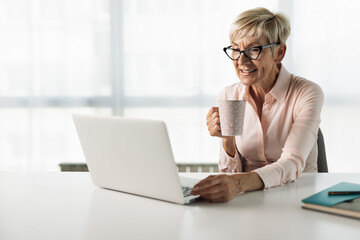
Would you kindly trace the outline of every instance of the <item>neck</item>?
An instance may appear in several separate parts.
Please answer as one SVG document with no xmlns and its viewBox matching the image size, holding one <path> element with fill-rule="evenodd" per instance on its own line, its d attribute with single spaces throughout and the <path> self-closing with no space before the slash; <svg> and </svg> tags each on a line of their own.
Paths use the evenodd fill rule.
<svg viewBox="0 0 360 240">
<path fill-rule="evenodd" d="M 276 81 L 279 74 L 279 68 L 277 67 L 276 66 L 270 74 L 266 81 L 262 81 L 258 84 L 256 84 L 252 86 L 250 86 L 251 93 L 254 99 L 258 101 L 264 102 L 265 96 L 268 92 L 270 92 L 273 87 L 274 86 Z"/>
</svg>

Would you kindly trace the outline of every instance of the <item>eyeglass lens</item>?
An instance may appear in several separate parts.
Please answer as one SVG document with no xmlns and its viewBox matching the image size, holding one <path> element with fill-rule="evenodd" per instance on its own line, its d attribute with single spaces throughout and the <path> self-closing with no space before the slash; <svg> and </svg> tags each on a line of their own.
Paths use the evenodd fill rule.
<svg viewBox="0 0 360 240">
<path fill-rule="evenodd" d="M 255 47 L 251 48 L 250 48 L 244 51 L 245 56 L 251 59 L 255 60 L 259 55 L 261 51 L 259 48 Z M 232 48 L 225 49 L 227 54 L 231 59 L 236 60 L 240 57 L 240 51 L 231 49 Z"/>
</svg>

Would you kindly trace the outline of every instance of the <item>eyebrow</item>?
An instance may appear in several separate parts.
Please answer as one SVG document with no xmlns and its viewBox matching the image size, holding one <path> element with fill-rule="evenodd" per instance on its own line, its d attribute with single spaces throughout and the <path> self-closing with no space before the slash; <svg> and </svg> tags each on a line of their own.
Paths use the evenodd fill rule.
<svg viewBox="0 0 360 240">
<path fill-rule="evenodd" d="M 257 42 L 253 42 L 249 44 L 248 44 L 245 49 L 247 49 L 251 47 L 258 46 L 259 46 L 263 45 Z M 231 45 L 234 46 L 238 46 L 236 43 L 232 42 Z"/>
</svg>

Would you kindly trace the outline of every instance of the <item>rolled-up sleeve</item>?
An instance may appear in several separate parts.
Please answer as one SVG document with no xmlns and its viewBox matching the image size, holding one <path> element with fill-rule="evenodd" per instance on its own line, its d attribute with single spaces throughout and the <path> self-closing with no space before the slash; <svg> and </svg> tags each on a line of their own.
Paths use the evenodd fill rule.
<svg viewBox="0 0 360 240">
<path fill-rule="evenodd" d="M 227 154 L 222 145 L 222 139 L 220 142 L 220 150 L 219 167 L 219 171 L 222 172 L 243 172 L 242 164 L 241 159 L 241 155 L 238 151 L 237 149 L 236 149 L 234 157 L 231 157 Z"/>
<path fill-rule="evenodd" d="M 280 157 L 276 162 L 254 170 L 262 179 L 266 188 L 277 186 L 295 180 L 300 176 L 304 169 L 309 155 L 313 149 L 316 141 L 320 122 L 320 116 L 324 98 L 323 92 L 319 86 L 314 83 L 304 85 L 296 95 L 293 107 L 293 118 L 294 120 L 289 133 L 287 137 Z"/>
</svg>

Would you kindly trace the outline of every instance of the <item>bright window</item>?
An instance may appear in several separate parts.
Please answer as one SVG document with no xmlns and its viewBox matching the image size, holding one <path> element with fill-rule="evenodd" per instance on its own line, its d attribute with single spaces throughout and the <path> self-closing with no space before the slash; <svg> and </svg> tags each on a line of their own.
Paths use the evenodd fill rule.
<svg viewBox="0 0 360 240">
<path fill-rule="evenodd" d="M 231 62 L 221 50 L 229 44 L 228 33 L 231 22 L 241 12 L 247 9 L 262 6 L 274 11 L 282 11 L 291 19 L 292 31 L 284 64 L 289 71 L 319 84 L 324 89 L 325 101 L 321 126 L 325 139 L 329 167 L 330 171 L 360 171 L 360 161 L 356 160 L 357 139 L 360 129 L 357 125 L 360 115 L 358 110 L 360 106 L 357 59 L 360 51 L 356 44 L 360 39 L 360 29 L 355 25 L 359 2 L 351 1 L 340 4 L 327 1 L 242 0 L 153 0 L 11 0 L 0 0 L 0 170 L 33 170 L 58 171 L 60 162 L 85 162 L 71 118 L 71 113 L 85 113 L 161 119 L 167 122 L 176 162 L 214 163 L 218 161 L 219 140 L 209 136 L 204 119 L 209 108 L 214 105 L 217 93 L 224 87 L 238 81 Z"/>
</svg>

